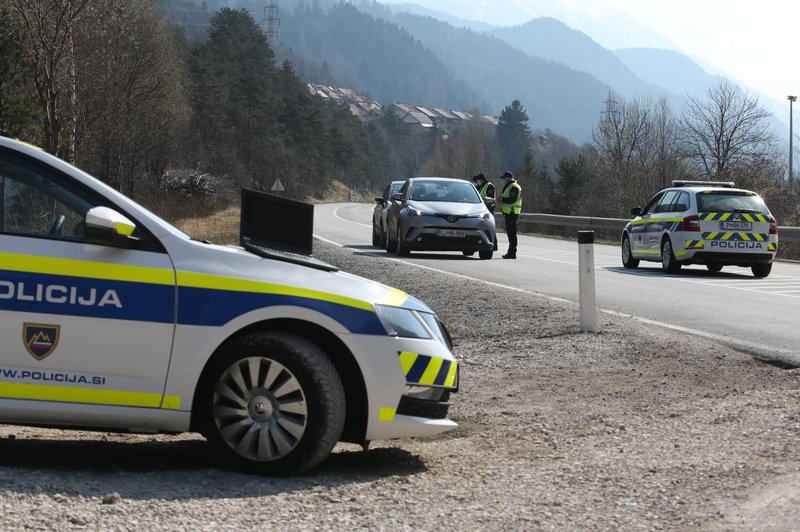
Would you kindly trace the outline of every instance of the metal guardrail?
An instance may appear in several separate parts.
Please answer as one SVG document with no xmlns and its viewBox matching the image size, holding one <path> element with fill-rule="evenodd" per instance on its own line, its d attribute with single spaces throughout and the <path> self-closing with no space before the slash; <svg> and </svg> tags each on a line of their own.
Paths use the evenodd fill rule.
<svg viewBox="0 0 800 532">
<path fill-rule="evenodd" d="M 519 224 L 536 224 L 578 228 L 582 230 L 600 230 L 621 231 L 631 219 L 623 219 L 592 217 L 558 215 L 537 213 L 521 213 L 519 219 Z M 784 226 L 779 226 L 779 242 L 800 242 L 800 227 Z M 503 221 L 502 214 L 495 213 L 496 221 Z"/>
</svg>

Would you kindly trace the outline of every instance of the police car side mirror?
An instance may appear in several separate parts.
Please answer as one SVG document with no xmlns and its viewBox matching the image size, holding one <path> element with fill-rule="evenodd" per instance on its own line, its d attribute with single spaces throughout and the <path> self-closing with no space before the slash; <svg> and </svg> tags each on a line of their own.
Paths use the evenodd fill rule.
<svg viewBox="0 0 800 532">
<path fill-rule="evenodd" d="M 91 208 L 85 215 L 84 224 L 84 229 L 85 235 L 89 240 L 100 244 L 121 247 L 131 247 L 139 240 L 131 235 L 136 227 L 134 223 L 126 217 L 111 208 L 99 206 Z"/>
<path fill-rule="evenodd" d="M 402 193 L 393 193 L 390 198 L 391 200 L 400 202 L 403 198 Z"/>
<path fill-rule="evenodd" d="M 385 204 L 384 198 L 382 197 L 376 197 L 375 200 L 376 203 L 382 206 Z"/>
<path fill-rule="evenodd" d="M 492 197 L 486 197 L 484 200 L 484 202 L 486 206 L 491 208 L 491 207 L 495 206 L 496 202 L 496 199 Z"/>
<path fill-rule="evenodd" d="M 641 213 L 641 207 L 635 207 L 630 210 L 630 213 L 635 216 L 639 216 Z"/>
</svg>

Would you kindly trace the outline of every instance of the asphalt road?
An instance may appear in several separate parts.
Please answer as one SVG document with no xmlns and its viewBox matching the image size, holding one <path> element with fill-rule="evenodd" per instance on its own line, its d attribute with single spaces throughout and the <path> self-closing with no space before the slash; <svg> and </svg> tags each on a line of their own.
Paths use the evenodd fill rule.
<svg viewBox="0 0 800 532">
<path fill-rule="evenodd" d="M 596 302 L 599 312 L 617 313 L 670 328 L 677 334 L 697 334 L 764 358 L 800 365 L 800 328 L 796 317 L 800 314 L 800 263 L 775 262 L 769 278 L 755 279 L 749 268 L 727 267 L 718 273 L 709 272 L 703 265 L 684 267 L 679 275 L 664 274 L 658 263 L 642 262 L 637 270 L 622 268 L 619 246 L 595 244 L 593 248 Z M 507 248 L 505 234 L 498 233 L 499 251 L 492 260 L 486 261 L 456 253 L 415 252 L 403 259 L 371 246 L 371 221 L 373 204 L 321 204 L 315 206 L 315 236 L 360 253 L 367 253 L 388 260 L 397 260 L 416 265 L 423 271 L 431 269 L 485 281 L 487 285 L 486 301 L 490 304 L 492 286 L 500 285 L 578 303 L 578 242 L 520 235 L 517 261 L 500 259 Z M 414 287 L 405 287 L 412 295 Z"/>
</svg>

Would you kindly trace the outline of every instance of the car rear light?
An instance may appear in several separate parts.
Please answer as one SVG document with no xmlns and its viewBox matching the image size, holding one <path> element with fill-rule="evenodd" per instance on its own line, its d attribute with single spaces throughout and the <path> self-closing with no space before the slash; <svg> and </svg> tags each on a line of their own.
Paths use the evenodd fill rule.
<svg viewBox="0 0 800 532">
<path fill-rule="evenodd" d="M 778 235 L 778 229 L 777 220 L 772 216 L 770 221 L 770 225 L 769 234 L 772 235 Z"/>
<path fill-rule="evenodd" d="M 693 232 L 700 232 L 700 228 L 699 219 L 697 215 L 692 215 L 687 217 L 684 217 L 683 222 L 683 230 Z"/>
</svg>

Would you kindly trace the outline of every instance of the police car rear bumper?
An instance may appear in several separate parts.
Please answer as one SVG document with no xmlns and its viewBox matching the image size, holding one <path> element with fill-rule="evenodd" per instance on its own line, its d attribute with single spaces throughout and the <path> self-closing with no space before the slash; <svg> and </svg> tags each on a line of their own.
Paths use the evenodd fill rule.
<svg viewBox="0 0 800 532">
<path fill-rule="evenodd" d="M 698 251 L 686 262 L 701 264 L 715 264 L 726 265 L 749 266 L 755 264 L 759 264 L 772 263 L 775 254 L 767 253 L 723 253 L 704 251 Z"/>
</svg>

